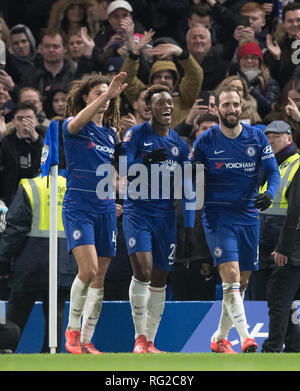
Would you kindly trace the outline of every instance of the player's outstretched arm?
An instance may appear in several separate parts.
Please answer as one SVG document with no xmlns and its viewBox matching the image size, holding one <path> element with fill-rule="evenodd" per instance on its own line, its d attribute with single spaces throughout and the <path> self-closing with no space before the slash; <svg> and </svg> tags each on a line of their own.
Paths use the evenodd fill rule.
<svg viewBox="0 0 300 391">
<path fill-rule="evenodd" d="M 110 100 L 121 94 L 126 87 L 127 87 L 127 83 L 123 83 L 127 75 L 126 72 L 120 72 L 119 74 L 115 75 L 110 84 L 106 92 L 97 97 L 93 102 L 88 105 L 82 110 L 70 121 L 68 125 L 68 129 L 69 133 L 74 134 L 78 133 L 82 128 L 84 126 L 98 113 L 100 108 L 103 106 Z"/>
</svg>

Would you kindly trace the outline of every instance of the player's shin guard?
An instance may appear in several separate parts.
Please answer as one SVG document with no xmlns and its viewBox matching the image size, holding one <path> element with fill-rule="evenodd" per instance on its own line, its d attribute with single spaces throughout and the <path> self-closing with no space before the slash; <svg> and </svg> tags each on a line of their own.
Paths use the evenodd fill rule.
<svg viewBox="0 0 300 391">
<path fill-rule="evenodd" d="M 164 309 L 165 305 L 166 287 L 156 288 L 149 286 L 149 295 L 147 308 L 146 321 L 146 336 L 148 342 L 154 342 L 154 341 L 159 325 Z"/>
<path fill-rule="evenodd" d="M 245 312 L 244 310 L 244 306 L 242 298 L 240 294 L 240 284 L 236 282 L 234 283 L 222 283 L 223 289 L 223 301 L 230 317 L 239 334 L 242 344 L 245 339 L 249 337 Z"/>
<path fill-rule="evenodd" d="M 92 338 L 101 312 L 103 300 L 104 288 L 95 288 L 89 287 L 85 304 L 83 311 L 83 317 L 81 331 L 81 337 L 80 341 L 82 345 L 90 342 Z"/>
<path fill-rule="evenodd" d="M 148 287 L 150 282 L 141 282 L 133 277 L 132 278 L 129 289 L 129 297 L 131 308 L 132 313 L 132 317 L 135 329 L 135 340 L 141 335 L 145 335 L 145 327 L 146 315 L 148 296 Z"/>
<path fill-rule="evenodd" d="M 86 299 L 89 285 L 84 283 L 76 276 L 73 282 L 70 293 L 70 304 L 68 324 L 68 328 L 74 330 L 80 330 L 81 326 L 81 317 L 84 306 Z"/>
</svg>

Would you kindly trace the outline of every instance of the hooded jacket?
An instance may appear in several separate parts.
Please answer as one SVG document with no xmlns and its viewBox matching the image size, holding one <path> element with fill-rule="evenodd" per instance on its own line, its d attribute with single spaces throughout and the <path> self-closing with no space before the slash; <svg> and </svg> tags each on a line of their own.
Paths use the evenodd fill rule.
<svg viewBox="0 0 300 391">
<path fill-rule="evenodd" d="M 51 29 L 57 29 L 57 28 L 61 29 L 67 35 L 74 32 L 72 31 L 67 31 L 66 12 L 70 5 L 74 4 L 78 4 L 82 5 L 85 11 L 85 15 L 84 15 L 82 23 L 82 27 L 84 26 L 88 26 L 87 9 L 89 5 L 89 0 L 59 0 L 55 2 L 51 8 L 47 27 Z"/>
<path fill-rule="evenodd" d="M 10 31 L 10 35 L 13 35 L 14 31 L 21 29 L 25 32 L 24 33 L 28 39 L 30 44 L 30 56 L 27 58 L 20 57 L 15 55 L 16 54 L 11 54 L 11 57 L 14 64 L 20 73 L 22 73 L 26 67 L 31 66 L 29 65 L 34 65 L 34 61 L 36 57 L 37 53 L 36 46 L 36 41 L 31 31 L 26 25 L 22 24 L 16 24 Z"/>
<path fill-rule="evenodd" d="M 181 56 L 176 58 L 184 73 L 182 79 L 174 61 L 165 61 L 159 60 L 154 62 L 149 73 L 149 84 L 151 84 L 154 74 L 160 71 L 170 71 L 173 73 L 175 82 L 172 94 L 174 102 L 174 109 L 171 127 L 173 128 L 184 120 L 188 114 L 201 89 L 203 81 L 203 71 L 201 67 L 189 52 L 183 52 Z M 128 83 L 128 87 L 123 91 L 131 106 L 136 101 L 140 90 L 146 87 L 145 85 L 137 76 L 139 68 L 139 57 L 131 53 L 126 59 L 125 59 L 121 70 L 127 73 L 126 83 Z"/>
</svg>

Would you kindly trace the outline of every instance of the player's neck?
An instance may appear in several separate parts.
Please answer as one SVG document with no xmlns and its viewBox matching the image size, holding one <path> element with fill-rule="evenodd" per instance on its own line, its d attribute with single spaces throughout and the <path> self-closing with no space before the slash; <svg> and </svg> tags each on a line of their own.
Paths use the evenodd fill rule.
<svg viewBox="0 0 300 391">
<path fill-rule="evenodd" d="M 224 125 L 225 124 L 220 123 L 219 127 L 221 131 L 225 136 L 229 138 L 234 139 L 239 136 L 242 131 L 242 126 L 240 122 L 236 127 L 232 128 L 229 128 Z"/>
<path fill-rule="evenodd" d="M 102 127 L 103 125 L 103 116 L 102 112 L 100 115 L 99 113 L 95 115 L 92 119 L 92 120 L 98 127 Z"/>
<path fill-rule="evenodd" d="M 168 136 L 169 132 L 169 126 L 167 125 L 162 125 L 157 123 L 153 123 L 153 121 L 149 120 L 150 124 L 155 132 L 159 135 L 163 137 L 164 137 Z"/>
</svg>

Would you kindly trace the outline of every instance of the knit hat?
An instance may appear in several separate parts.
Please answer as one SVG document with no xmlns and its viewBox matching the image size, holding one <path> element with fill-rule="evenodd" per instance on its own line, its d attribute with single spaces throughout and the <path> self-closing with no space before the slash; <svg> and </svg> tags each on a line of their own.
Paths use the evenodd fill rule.
<svg viewBox="0 0 300 391">
<path fill-rule="evenodd" d="M 246 55 L 255 55 L 259 57 L 262 61 L 263 57 L 262 52 L 258 44 L 254 42 L 247 42 L 243 44 L 242 44 L 239 49 L 237 55 L 237 59 L 240 60 L 240 58 Z"/>
</svg>

